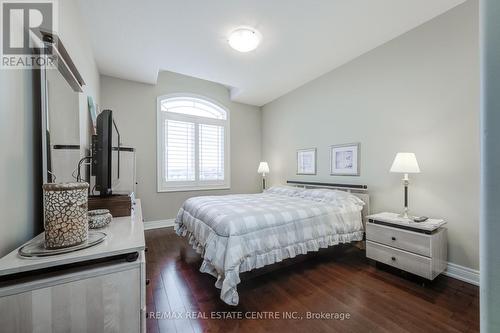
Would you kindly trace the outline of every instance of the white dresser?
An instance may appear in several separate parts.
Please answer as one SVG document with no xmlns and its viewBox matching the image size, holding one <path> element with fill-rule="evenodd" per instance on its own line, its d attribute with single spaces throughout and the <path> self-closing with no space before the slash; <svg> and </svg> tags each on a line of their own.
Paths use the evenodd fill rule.
<svg viewBox="0 0 500 333">
<path fill-rule="evenodd" d="M 366 256 L 377 261 L 400 269 L 428 279 L 432 280 L 446 269 L 447 261 L 447 231 L 444 220 L 430 219 L 422 223 L 418 223 L 398 217 L 396 213 L 381 213 L 367 216 L 368 221 L 366 227 Z"/>
<path fill-rule="evenodd" d="M 136 200 L 132 216 L 116 218 L 106 227 L 98 230 L 107 233 L 107 240 L 93 247 L 70 253 L 50 257 L 26 259 L 18 256 L 17 249 L 0 259 L 0 331 L 12 333 L 43 332 L 128 332 L 132 333 L 145 332 L 145 242 L 140 201 Z"/>
</svg>

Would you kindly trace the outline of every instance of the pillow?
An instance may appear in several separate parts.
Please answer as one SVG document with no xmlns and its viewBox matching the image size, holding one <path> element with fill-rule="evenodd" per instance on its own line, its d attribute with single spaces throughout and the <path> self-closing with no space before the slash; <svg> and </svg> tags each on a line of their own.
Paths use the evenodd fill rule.
<svg viewBox="0 0 500 333">
<path fill-rule="evenodd" d="M 344 191 L 328 189 L 311 189 L 307 190 L 303 190 L 299 195 L 301 197 L 307 199 L 316 201 L 329 202 L 336 202 L 340 204 L 347 203 L 359 205 L 363 206 L 365 203 L 361 199 L 354 195 L 348 192 Z"/>
<path fill-rule="evenodd" d="M 304 189 L 291 186 L 281 185 L 277 186 L 274 186 L 266 190 L 265 189 L 265 193 L 272 194 L 284 195 L 289 196 L 298 196 L 299 194 L 300 193 L 304 191 Z"/>
</svg>

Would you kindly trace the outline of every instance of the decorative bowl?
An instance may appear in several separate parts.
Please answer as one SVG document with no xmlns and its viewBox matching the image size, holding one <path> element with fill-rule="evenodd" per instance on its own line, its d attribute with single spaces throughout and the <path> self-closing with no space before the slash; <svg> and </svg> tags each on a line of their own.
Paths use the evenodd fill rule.
<svg viewBox="0 0 500 333">
<path fill-rule="evenodd" d="M 99 209 L 95 210 L 92 210 L 88 211 L 88 224 L 90 229 L 95 229 L 102 228 L 106 226 L 110 223 L 112 219 L 112 215 L 111 215 L 109 210 L 105 209 Z"/>
</svg>

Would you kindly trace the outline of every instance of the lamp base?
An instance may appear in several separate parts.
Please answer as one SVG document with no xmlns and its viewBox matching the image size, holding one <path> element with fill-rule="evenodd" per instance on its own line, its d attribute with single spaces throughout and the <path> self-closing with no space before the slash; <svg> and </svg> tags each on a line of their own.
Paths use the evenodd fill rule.
<svg viewBox="0 0 500 333">
<path fill-rule="evenodd" d="M 408 215 L 408 192 L 409 180 L 408 175 L 406 172 L 403 179 L 404 189 L 404 209 L 403 213 L 398 216 L 405 219 L 411 219 L 413 218 Z"/>
<path fill-rule="evenodd" d="M 397 216 L 404 219 L 412 219 L 414 218 L 410 216 L 406 213 L 402 213 Z"/>
<path fill-rule="evenodd" d="M 410 216 L 408 213 L 408 209 L 409 208 L 405 207 L 404 211 L 400 214 L 397 216 L 404 219 L 408 219 L 413 220 L 413 216 Z"/>
</svg>

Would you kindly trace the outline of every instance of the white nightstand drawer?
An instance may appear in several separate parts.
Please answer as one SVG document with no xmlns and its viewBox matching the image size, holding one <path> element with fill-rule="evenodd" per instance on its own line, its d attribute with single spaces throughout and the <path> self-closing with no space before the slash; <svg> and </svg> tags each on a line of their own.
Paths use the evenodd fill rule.
<svg viewBox="0 0 500 333">
<path fill-rule="evenodd" d="M 404 251 L 380 244 L 368 241 L 366 243 L 366 256 L 377 261 L 403 270 L 428 279 L 433 279 L 431 259 L 415 254 Z"/>
<path fill-rule="evenodd" d="M 407 251 L 429 257 L 431 256 L 431 237 L 428 235 L 419 233 L 385 226 L 372 223 L 367 223 L 366 228 L 366 239 L 372 241 Z"/>
</svg>

